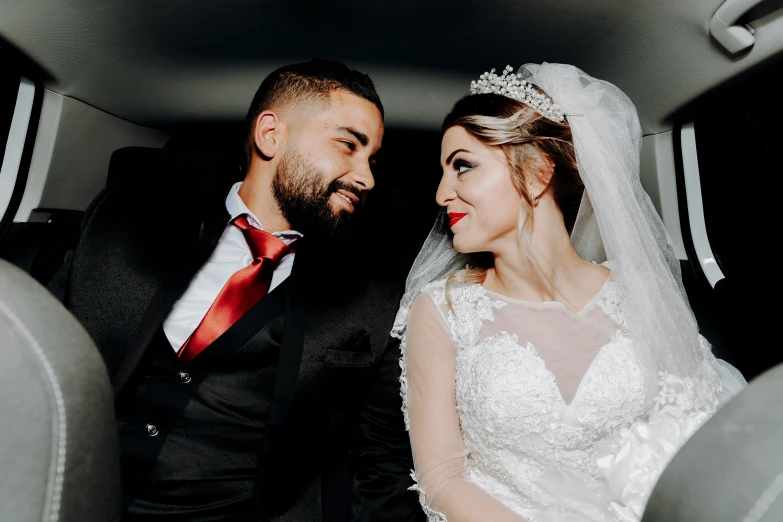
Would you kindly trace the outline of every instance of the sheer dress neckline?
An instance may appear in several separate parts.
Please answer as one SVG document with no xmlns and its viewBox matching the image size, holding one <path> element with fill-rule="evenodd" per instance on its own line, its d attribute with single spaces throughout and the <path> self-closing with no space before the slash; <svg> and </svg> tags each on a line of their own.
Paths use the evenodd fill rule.
<svg viewBox="0 0 783 522">
<path fill-rule="evenodd" d="M 546 362 L 536 348 L 530 343 L 526 346 L 519 345 L 520 348 L 530 350 L 532 356 L 539 361 L 543 369 L 552 379 L 551 385 L 553 386 L 553 391 L 559 400 L 561 408 L 565 411 L 570 410 L 578 400 L 588 378 L 588 377 L 597 365 L 597 362 L 604 352 L 607 346 L 611 345 L 615 341 L 611 340 L 609 342 L 599 347 L 577 384 L 570 401 L 567 401 L 560 386 L 558 385 L 556 375 L 549 367 Z"/>
<path fill-rule="evenodd" d="M 600 265 L 610 269 L 610 272 L 597 292 L 593 296 L 580 310 L 576 311 L 570 309 L 563 303 L 559 301 L 530 301 L 514 299 L 505 295 L 489 289 L 482 285 L 478 285 L 487 293 L 495 297 L 514 305 L 527 306 L 533 308 L 541 307 L 542 308 L 551 308 L 549 307 L 561 308 L 567 312 L 578 316 L 582 315 L 596 304 L 604 293 L 606 288 L 612 279 L 612 271 L 607 262 Z"/>
</svg>

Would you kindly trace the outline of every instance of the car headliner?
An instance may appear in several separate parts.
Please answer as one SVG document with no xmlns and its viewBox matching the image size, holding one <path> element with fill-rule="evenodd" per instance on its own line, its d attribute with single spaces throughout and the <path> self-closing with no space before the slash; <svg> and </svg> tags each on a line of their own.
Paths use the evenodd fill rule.
<svg viewBox="0 0 783 522">
<path fill-rule="evenodd" d="M 317 56 L 341 60 L 372 75 L 387 110 L 387 125 L 434 129 L 456 99 L 467 92 L 470 81 L 487 69 L 540 61 L 572 63 L 592 75 L 613 82 L 628 93 L 638 107 L 645 134 L 668 130 L 685 106 L 726 81 L 763 63 L 777 61 L 783 54 L 783 18 L 779 2 L 748 17 L 756 31 L 756 45 L 742 57 L 729 57 L 709 35 L 709 20 L 723 0 L 559 0 L 555 2 L 427 0 L 344 0 L 329 2 L 310 0 L 133 1 L 79 0 L 1 0 L 0 5 L 0 37 L 34 63 L 47 88 L 142 125 L 155 126 L 210 121 L 234 121 L 242 118 L 257 86 L 268 72 L 280 65 Z"/>
</svg>

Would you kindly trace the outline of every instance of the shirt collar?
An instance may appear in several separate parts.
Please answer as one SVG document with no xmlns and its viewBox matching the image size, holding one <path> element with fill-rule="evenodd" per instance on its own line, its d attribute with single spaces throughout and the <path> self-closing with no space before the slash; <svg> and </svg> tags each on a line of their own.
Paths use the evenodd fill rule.
<svg viewBox="0 0 783 522">
<path fill-rule="evenodd" d="M 264 229 L 260 221 L 247 206 L 238 194 L 239 189 L 243 182 L 237 182 L 230 189 L 225 202 L 227 212 L 229 213 L 231 221 L 244 214 L 248 216 L 248 223 L 255 228 L 262 230 Z M 299 232 L 292 229 L 273 233 L 277 237 L 300 237 L 304 236 Z"/>
</svg>

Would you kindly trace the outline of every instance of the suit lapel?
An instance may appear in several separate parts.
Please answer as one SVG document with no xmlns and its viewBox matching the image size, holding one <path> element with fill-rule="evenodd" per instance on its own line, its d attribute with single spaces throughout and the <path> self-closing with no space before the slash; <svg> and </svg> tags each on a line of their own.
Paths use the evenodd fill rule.
<svg viewBox="0 0 783 522">
<path fill-rule="evenodd" d="M 324 396 L 322 388 L 326 350 L 344 330 L 339 324 L 342 310 L 353 303 L 350 290 L 345 296 L 344 284 L 335 279 L 335 275 L 345 271 L 347 260 L 334 254 L 345 251 L 347 257 L 354 254 L 349 248 L 312 240 L 305 237 L 300 240 L 285 309 L 282 346 L 266 428 L 262 453 L 259 461 L 257 489 L 261 514 L 260 520 L 265 520 L 263 511 L 278 499 L 267 496 L 279 493 L 279 474 L 291 466 L 292 451 L 309 455 L 316 459 L 324 456 L 311 453 L 316 447 L 301 448 L 300 442 L 308 444 L 313 441 L 306 432 L 327 426 L 333 411 L 333 405 L 323 402 Z"/>
<path fill-rule="evenodd" d="M 267 431 L 275 434 L 283 429 L 294 391 L 302 361 L 305 342 L 305 325 L 303 292 L 306 281 L 303 272 L 303 259 L 307 254 L 305 240 L 301 239 L 297 250 L 297 254 L 290 279 L 290 284 L 285 301 L 282 346 L 273 391 L 273 396 L 267 423 Z"/>
<path fill-rule="evenodd" d="M 190 281 L 198 270 L 206 261 L 214 250 L 230 218 L 223 201 L 213 206 L 214 210 L 199 222 L 199 231 L 195 244 L 174 255 L 166 270 L 161 275 L 162 282 L 149 304 L 135 333 L 128 343 L 126 352 L 112 380 L 115 397 L 120 393 L 139 363 L 156 332 L 170 312 L 172 307 L 186 289 Z"/>
<path fill-rule="evenodd" d="M 287 456 L 280 450 L 286 439 L 286 425 L 290 420 L 291 406 L 298 402 L 301 387 L 303 383 L 318 384 L 311 378 L 322 369 L 325 348 L 318 338 L 319 329 L 310 302 L 317 291 L 311 287 L 314 280 L 324 276 L 317 268 L 317 260 L 310 257 L 313 244 L 305 238 L 301 238 L 298 244 L 295 263 L 290 278 L 291 282 L 285 302 L 282 344 L 264 438 L 264 445 L 259 462 L 257 486 L 260 500 L 273 489 L 269 481 Z M 316 389 L 308 390 L 308 398 L 319 395 Z M 258 507 L 263 511 L 269 503 L 261 500 Z M 317 425 L 318 421 L 313 417 L 312 424 Z"/>
</svg>

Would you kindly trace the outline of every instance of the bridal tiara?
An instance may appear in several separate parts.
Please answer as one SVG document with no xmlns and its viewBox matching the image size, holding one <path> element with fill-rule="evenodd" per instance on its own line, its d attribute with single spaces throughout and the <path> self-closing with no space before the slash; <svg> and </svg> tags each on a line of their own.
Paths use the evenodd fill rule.
<svg viewBox="0 0 783 522">
<path fill-rule="evenodd" d="M 564 121 L 565 115 L 561 108 L 548 97 L 539 92 L 532 84 L 522 79 L 521 73 L 513 74 L 513 68 L 509 65 L 504 70 L 501 76 L 496 75 L 494 68 L 482 74 L 479 79 L 471 82 L 470 94 L 499 94 L 522 102 L 550 120 L 560 123 Z"/>
</svg>

